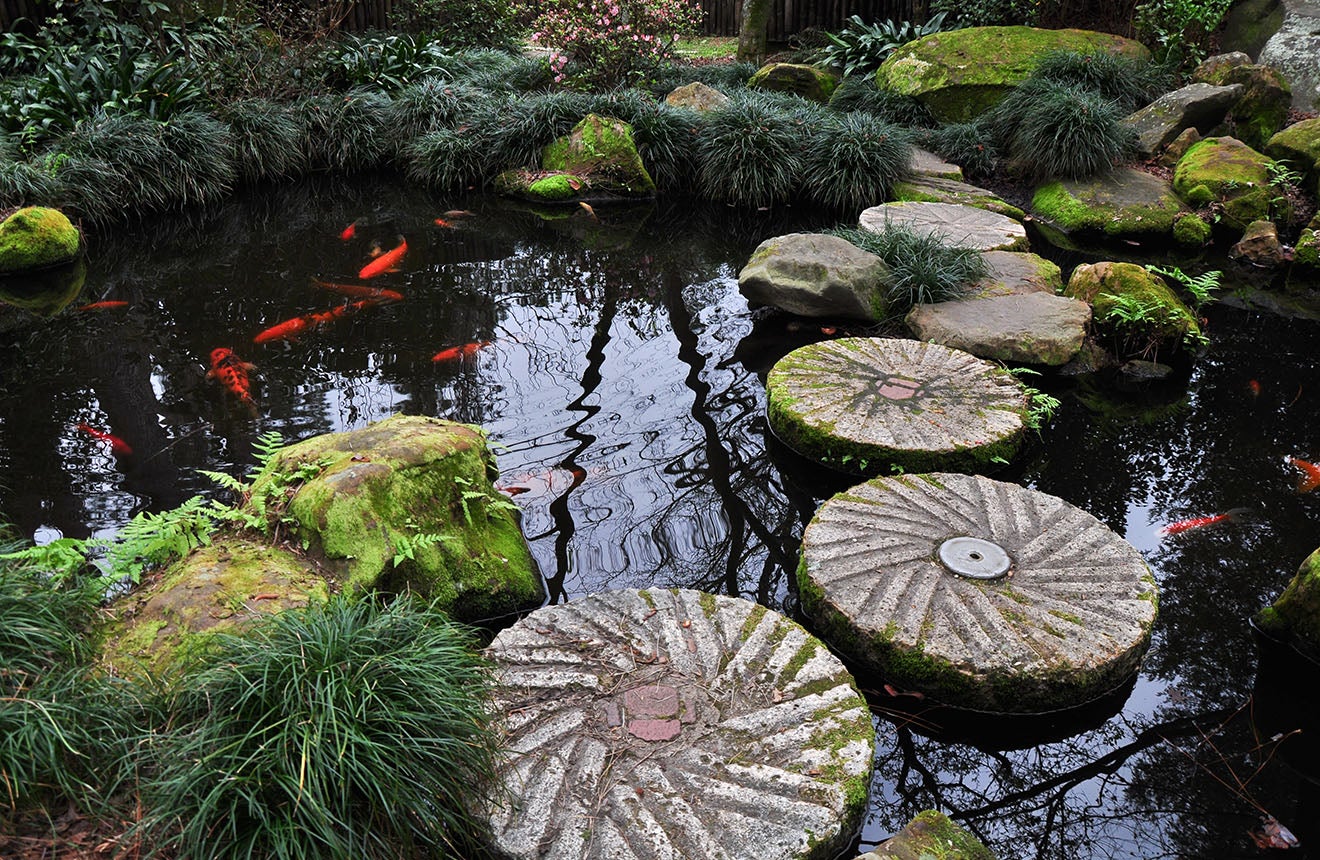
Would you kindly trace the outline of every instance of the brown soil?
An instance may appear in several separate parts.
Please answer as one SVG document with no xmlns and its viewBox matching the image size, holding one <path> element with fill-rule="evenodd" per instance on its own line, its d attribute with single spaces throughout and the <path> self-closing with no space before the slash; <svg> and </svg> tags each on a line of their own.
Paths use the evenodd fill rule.
<svg viewBox="0 0 1320 860">
<path fill-rule="evenodd" d="M 11 820 L 0 819 L 0 857 L 11 860 L 137 860 L 145 854 L 147 846 L 126 834 L 135 821 L 135 815 L 124 815 L 101 819 L 89 817 L 71 805 L 52 819 L 43 812 L 30 813 Z"/>
</svg>

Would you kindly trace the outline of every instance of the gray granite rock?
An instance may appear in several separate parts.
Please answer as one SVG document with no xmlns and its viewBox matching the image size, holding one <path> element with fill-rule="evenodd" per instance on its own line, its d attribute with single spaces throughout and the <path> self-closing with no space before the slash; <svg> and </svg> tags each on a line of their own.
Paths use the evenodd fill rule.
<svg viewBox="0 0 1320 860">
<path fill-rule="evenodd" d="M 687 108 L 700 112 L 705 112 L 723 106 L 730 101 L 729 97 L 720 91 L 700 82 L 694 82 L 678 87 L 672 91 L 666 96 L 665 101 L 669 106 Z"/>
<path fill-rule="evenodd" d="M 1195 83 L 1166 94 L 1126 118 L 1123 122 L 1137 133 L 1137 148 L 1140 155 L 1150 158 L 1185 130 L 1194 126 L 1203 135 L 1221 123 L 1244 89 L 1239 85 L 1219 86 L 1203 83 Z"/>
<path fill-rule="evenodd" d="M 840 317 L 876 321 L 886 315 L 886 289 L 889 279 L 889 269 L 881 258 L 860 249 L 843 239 L 819 233 L 795 233 L 768 239 L 760 244 L 739 274 L 739 289 L 751 303 L 775 307 L 802 317 Z"/>
<path fill-rule="evenodd" d="M 1258 62 L 1278 68 L 1292 88 L 1292 107 L 1305 111 L 1320 110 L 1320 38 L 1320 2 L 1316 0 L 1282 0 L 1284 11 L 1283 20 L 1277 32 L 1268 40 L 1258 57 Z"/>
<path fill-rule="evenodd" d="M 1091 319 L 1091 308 L 1085 301 L 1040 292 L 917 305 L 904 320 L 914 337 L 964 351 L 981 358 L 1004 362 L 1061 366 L 1072 360 L 1081 348 Z"/>
</svg>

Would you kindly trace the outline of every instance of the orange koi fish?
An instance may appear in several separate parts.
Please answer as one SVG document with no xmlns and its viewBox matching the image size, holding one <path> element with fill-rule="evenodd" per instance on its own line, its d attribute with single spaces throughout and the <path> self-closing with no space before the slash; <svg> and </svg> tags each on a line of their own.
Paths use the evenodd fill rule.
<svg viewBox="0 0 1320 860">
<path fill-rule="evenodd" d="M 327 282 L 313 279 L 313 283 L 319 288 L 354 298 L 362 298 L 375 300 L 379 303 L 401 302 L 405 297 L 400 293 L 390 289 Z"/>
<path fill-rule="evenodd" d="M 1293 457 L 1286 457 L 1285 461 L 1299 469 L 1303 473 L 1297 478 L 1297 493 L 1306 493 L 1320 487 L 1320 465 L 1316 464 Z"/>
<path fill-rule="evenodd" d="M 343 241 L 348 241 L 355 237 L 356 233 L 356 221 L 351 223 L 339 234 L 339 238 Z"/>
<path fill-rule="evenodd" d="M 359 279 L 366 280 L 380 274 L 396 264 L 401 260 L 408 250 L 406 241 L 401 241 L 397 247 L 377 257 L 361 269 L 359 273 Z"/>
<path fill-rule="evenodd" d="M 96 310 L 117 309 L 129 306 L 129 302 L 121 300 L 108 300 L 106 301 L 100 301 L 77 307 L 75 310 L 80 311 L 89 311 Z"/>
<path fill-rule="evenodd" d="M 306 333 L 369 307 L 376 305 L 377 301 L 370 299 L 364 299 L 323 311 L 317 312 L 290 319 L 264 330 L 254 337 L 254 343 L 264 343 L 272 341 L 294 339 Z"/>
<path fill-rule="evenodd" d="M 109 443 L 112 453 L 117 456 L 125 456 L 133 454 L 133 449 L 119 437 L 92 427 L 84 423 L 80 423 L 75 426 L 96 440 Z"/>
<path fill-rule="evenodd" d="M 448 221 L 442 218 L 434 218 L 434 224 L 439 227 L 447 229 L 455 229 L 455 225 Z"/>
<path fill-rule="evenodd" d="M 463 359 L 474 355 L 483 348 L 490 345 L 492 341 L 478 341 L 462 345 L 448 348 L 439 352 L 433 356 L 432 361 L 437 363 Z"/>
<path fill-rule="evenodd" d="M 1255 379 L 1251 379 L 1248 383 L 1248 389 L 1253 398 L 1259 397 L 1262 389 L 1261 383 Z"/>
<path fill-rule="evenodd" d="M 1159 534 L 1163 536 L 1180 534 L 1187 531 L 1223 523 L 1237 518 L 1240 514 L 1244 513 L 1246 509 L 1234 509 L 1224 513 L 1188 519 L 1167 524 L 1159 530 Z"/>
<path fill-rule="evenodd" d="M 207 372 L 207 378 L 217 378 L 223 386 L 241 401 L 252 404 L 248 371 L 255 369 L 255 365 L 241 360 L 230 348 L 216 348 L 210 352 L 211 369 Z"/>
</svg>

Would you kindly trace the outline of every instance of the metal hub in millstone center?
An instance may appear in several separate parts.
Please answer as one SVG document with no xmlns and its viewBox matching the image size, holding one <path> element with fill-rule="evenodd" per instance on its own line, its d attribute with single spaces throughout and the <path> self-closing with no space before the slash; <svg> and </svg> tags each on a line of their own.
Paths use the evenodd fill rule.
<svg viewBox="0 0 1320 860">
<path fill-rule="evenodd" d="M 1002 577 L 1010 570 L 1012 563 L 1007 553 L 1000 545 L 988 540 L 964 536 L 947 539 L 938 547 L 938 557 L 942 565 L 951 572 L 957 575 L 973 579 L 988 580 Z"/>
</svg>

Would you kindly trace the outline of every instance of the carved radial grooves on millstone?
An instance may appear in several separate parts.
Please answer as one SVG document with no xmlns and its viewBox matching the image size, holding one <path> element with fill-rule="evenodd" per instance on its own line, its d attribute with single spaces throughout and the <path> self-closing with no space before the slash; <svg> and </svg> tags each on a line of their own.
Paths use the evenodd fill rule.
<svg viewBox="0 0 1320 860">
<path fill-rule="evenodd" d="M 536 611 L 499 634 L 488 650 L 497 667 L 495 706 L 505 714 L 511 746 L 501 769 L 510 791 L 489 814 L 495 854 L 508 858 L 610 858 L 614 860 L 691 857 L 738 860 L 755 844 L 758 858 L 781 860 L 825 856 L 846 845 L 862 814 L 872 761 L 874 737 L 869 710 L 839 660 L 794 622 L 746 601 L 688 591 L 613 591 Z M 583 672 L 596 673 L 590 684 L 572 683 L 556 690 L 559 680 L 577 680 Z M 572 657 L 549 658 L 556 647 Z"/>
<path fill-rule="evenodd" d="M 808 526 L 802 540 L 803 563 L 798 574 L 804 610 L 858 662 L 886 674 L 892 681 L 956 705 L 985 710 L 1029 713 L 1077 705 L 1110 691 L 1134 672 L 1148 643 L 1155 615 L 1154 582 L 1138 552 L 1092 516 L 1050 495 L 978 476 L 937 474 L 874 479 L 826 501 Z M 1010 572 L 994 580 L 963 576 L 940 561 L 939 547 L 954 537 L 992 541 L 1009 556 Z M 906 531 L 910 541 L 876 540 L 876 532 Z"/>
</svg>

